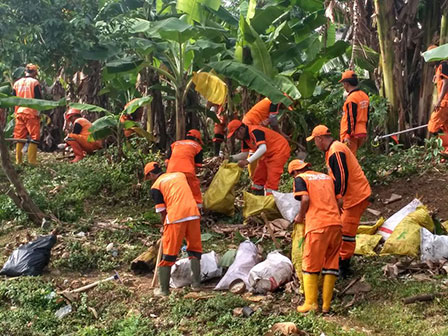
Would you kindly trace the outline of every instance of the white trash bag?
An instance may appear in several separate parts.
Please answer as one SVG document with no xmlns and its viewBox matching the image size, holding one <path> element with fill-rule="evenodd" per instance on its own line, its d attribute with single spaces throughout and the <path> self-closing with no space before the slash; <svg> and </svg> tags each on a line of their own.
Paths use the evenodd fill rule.
<svg viewBox="0 0 448 336">
<path fill-rule="evenodd" d="M 250 270 L 258 263 L 258 250 L 255 244 L 254 244 L 248 240 L 240 244 L 236 254 L 235 260 L 229 268 L 224 276 L 216 286 L 213 290 L 227 290 L 232 282 L 237 279 L 243 280 L 247 288 L 249 287 L 248 278 Z"/>
<path fill-rule="evenodd" d="M 281 214 L 283 218 L 287 220 L 291 223 L 293 222 L 300 209 L 301 202 L 295 199 L 293 193 L 283 193 L 275 191 L 272 191 L 276 205 Z"/>
<path fill-rule="evenodd" d="M 420 251 L 421 249 L 421 259 L 423 262 L 428 261 L 438 262 L 442 259 L 448 259 L 448 236 L 442 235 L 435 235 L 425 228 L 421 228 L 420 232 L 421 240 Z"/>
<path fill-rule="evenodd" d="M 172 266 L 171 271 L 170 286 L 174 288 L 178 288 L 188 286 L 192 284 L 191 270 L 189 257 L 180 259 Z M 222 269 L 218 265 L 217 254 L 213 251 L 202 255 L 201 260 L 201 282 L 214 278 L 222 276 Z"/>
<path fill-rule="evenodd" d="M 414 200 L 387 219 L 383 224 L 378 230 L 377 233 L 381 235 L 386 241 L 395 229 L 398 224 L 408 215 L 416 210 L 418 206 L 424 205 L 418 199 L 414 199 Z"/>
<path fill-rule="evenodd" d="M 263 294 L 274 291 L 281 285 L 290 281 L 293 274 L 293 265 L 290 259 L 283 255 L 277 251 L 275 251 L 268 254 L 266 260 L 256 265 L 250 270 L 249 277 L 249 284 L 255 293 Z"/>
</svg>

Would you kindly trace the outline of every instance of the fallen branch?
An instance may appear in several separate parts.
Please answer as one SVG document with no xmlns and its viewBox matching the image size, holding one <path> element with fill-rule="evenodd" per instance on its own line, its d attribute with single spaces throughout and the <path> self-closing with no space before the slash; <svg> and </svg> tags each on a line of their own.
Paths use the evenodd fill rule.
<svg viewBox="0 0 448 336">
<path fill-rule="evenodd" d="M 447 295 L 448 293 L 444 292 L 440 293 L 426 294 L 421 294 L 410 297 L 403 299 L 403 303 L 406 304 L 410 304 L 418 302 L 426 302 L 434 300 L 437 297 L 439 297 Z"/>
</svg>

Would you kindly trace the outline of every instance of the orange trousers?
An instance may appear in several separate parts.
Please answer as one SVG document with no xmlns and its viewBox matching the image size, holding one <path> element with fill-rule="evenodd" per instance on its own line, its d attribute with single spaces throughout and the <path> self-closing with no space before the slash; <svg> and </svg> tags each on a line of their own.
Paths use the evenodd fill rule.
<svg viewBox="0 0 448 336">
<path fill-rule="evenodd" d="M 341 218 L 343 226 L 342 227 L 342 242 L 340 252 L 340 257 L 343 261 L 352 257 L 354 253 L 356 245 L 356 238 L 357 230 L 359 226 L 360 220 L 363 213 L 369 205 L 369 201 L 366 199 L 358 204 L 352 207 L 342 210 Z"/>
<path fill-rule="evenodd" d="M 302 269 L 304 273 L 313 274 L 332 274 L 337 276 L 339 271 L 339 253 L 342 241 L 341 238 L 342 236 L 341 225 L 334 225 L 320 229 L 312 230 L 306 234 L 305 239 L 302 261 Z"/>
<path fill-rule="evenodd" d="M 225 131 L 226 125 L 223 121 L 222 123 L 215 123 L 214 126 L 214 137 L 212 141 L 221 143 L 224 142 L 225 138 Z"/>
<path fill-rule="evenodd" d="M 39 116 L 37 116 L 25 113 L 18 113 L 15 119 L 14 138 L 19 139 L 27 139 L 28 134 L 33 141 L 39 141 L 40 137 L 40 120 Z"/>
<path fill-rule="evenodd" d="M 351 151 L 355 156 L 357 155 L 357 151 L 364 143 L 366 141 L 366 137 L 352 137 L 351 136 L 350 141 L 347 145 Z"/>
<path fill-rule="evenodd" d="M 444 106 L 437 109 L 432 112 L 430 119 L 428 123 L 428 131 L 431 133 L 436 133 L 440 131 L 447 132 L 448 132 L 448 106 Z"/>
<path fill-rule="evenodd" d="M 101 140 L 90 142 L 87 140 L 87 136 L 83 135 L 70 133 L 67 137 L 74 140 L 69 140 L 65 141 L 69 144 L 73 141 L 77 142 L 81 147 L 83 151 L 87 152 L 89 154 L 93 153 L 96 150 L 102 148 Z"/>
<path fill-rule="evenodd" d="M 178 223 L 166 224 L 164 226 L 164 230 L 162 238 L 162 249 L 163 253 L 162 258 L 159 264 L 159 267 L 164 266 L 171 266 L 175 264 L 176 260 L 184 238 L 187 240 L 187 253 L 190 259 L 193 258 L 201 259 L 202 251 L 200 224 L 200 219 L 192 220 Z"/>
<path fill-rule="evenodd" d="M 278 190 L 278 188 L 281 176 L 284 170 L 284 166 L 286 163 L 290 155 L 289 149 L 288 151 L 276 153 L 268 157 L 261 157 L 258 161 L 253 176 L 251 176 L 253 183 L 253 189 L 263 189 L 260 187 L 264 187 L 266 195 L 272 194 L 272 190 Z"/>
<path fill-rule="evenodd" d="M 195 200 L 199 208 L 202 207 L 203 201 L 201 192 L 200 187 L 200 182 L 196 175 L 194 174 L 188 173 L 184 173 L 186 177 L 188 183 L 193 194 Z"/>
</svg>

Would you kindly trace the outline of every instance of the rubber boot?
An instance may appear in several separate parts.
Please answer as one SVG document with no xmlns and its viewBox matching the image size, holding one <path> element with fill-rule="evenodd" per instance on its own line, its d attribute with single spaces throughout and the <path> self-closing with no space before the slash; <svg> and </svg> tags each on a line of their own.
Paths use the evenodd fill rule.
<svg viewBox="0 0 448 336">
<path fill-rule="evenodd" d="M 348 258 L 350 259 L 340 259 L 339 262 L 339 267 L 340 277 L 344 279 L 345 279 L 353 275 L 353 272 L 351 268 L 350 267 L 350 260 L 352 259 Z"/>
<path fill-rule="evenodd" d="M 252 194 L 259 196 L 264 196 L 265 194 L 265 193 L 264 189 L 258 189 L 252 188 L 251 191 Z"/>
<path fill-rule="evenodd" d="M 215 157 L 219 156 L 220 152 L 221 144 L 220 142 L 214 142 L 214 155 Z"/>
<path fill-rule="evenodd" d="M 305 301 L 302 306 L 297 307 L 297 311 L 300 313 L 306 313 L 310 311 L 316 311 L 318 307 L 317 298 L 318 300 L 318 274 L 308 274 L 304 273 L 303 275 L 304 287 Z"/>
<path fill-rule="evenodd" d="M 192 275 L 192 282 L 191 287 L 192 291 L 200 291 L 201 289 L 201 269 L 200 260 L 196 258 L 192 258 L 191 260 L 190 258 L 190 264 Z"/>
<path fill-rule="evenodd" d="M 84 152 L 82 148 L 77 141 L 69 141 L 68 143 L 72 148 L 75 155 L 75 158 L 69 162 L 74 163 L 75 163 L 83 159 L 84 157 Z"/>
<path fill-rule="evenodd" d="M 38 147 L 36 143 L 29 143 L 28 150 L 27 155 L 28 153 L 28 163 L 32 164 L 33 165 L 37 165 L 37 151 Z"/>
<path fill-rule="evenodd" d="M 20 165 L 21 164 L 23 163 L 23 155 L 22 151 L 24 146 L 24 143 L 16 143 L 16 164 Z"/>
<path fill-rule="evenodd" d="M 323 303 L 322 306 L 322 313 L 329 313 L 330 311 L 330 307 L 333 295 L 334 287 L 337 277 L 337 276 L 329 274 L 325 274 L 323 278 L 322 299 Z"/>
<path fill-rule="evenodd" d="M 170 278 L 171 270 L 171 266 L 161 266 L 158 268 L 158 272 L 159 282 L 160 288 L 155 289 L 154 291 L 154 295 L 159 296 L 169 296 L 170 292 L 169 287 Z"/>
</svg>

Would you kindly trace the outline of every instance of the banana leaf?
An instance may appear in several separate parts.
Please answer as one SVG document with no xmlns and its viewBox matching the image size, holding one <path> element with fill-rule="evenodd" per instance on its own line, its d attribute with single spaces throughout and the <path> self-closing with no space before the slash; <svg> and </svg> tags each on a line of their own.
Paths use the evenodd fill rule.
<svg viewBox="0 0 448 336">
<path fill-rule="evenodd" d="M 101 140 L 107 137 L 107 136 L 115 134 L 118 128 L 118 117 L 113 115 L 108 115 L 98 119 L 92 123 L 92 125 L 89 129 L 90 134 L 88 138 L 89 141 Z"/>
<path fill-rule="evenodd" d="M 69 106 L 72 108 L 76 109 L 102 113 L 110 114 L 111 113 L 107 110 L 101 107 L 94 105 L 82 103 L 69 103 Z"/>
<path fill-rule="evenodd" d="M 13 96 L 14 97 L 10 97 L 0 98 L 0 108 L 5 108 L 17 106 L 28 107 L 40 111 L 50 110 L 59 107 L 66 105 L 66 100 L 67 99 L 63 98 L 57 101 L 52 101 L 40 99 L 35 99 L 21 98 Z"/>
<path fill-rule="evenodd" d="M 137 99 L 127 106 L 127 108 L 122 111 L 122 113 L 127 114 L 131 114 L 135 112 L 136 110 L 144 105 L 150 104 L 151 103 L 153 98 L 151 96 L 148 96 L 140 98 Z"/>
<path fill-rule="evenodd" d="M 428 51 L 423 52 L 422 56 L 424 57 L 425 62 L 431 62 L 440 61 L 448 59 L 448 44 L 444 44 L 440 46 L 435 48 Z"/>
</svg>

